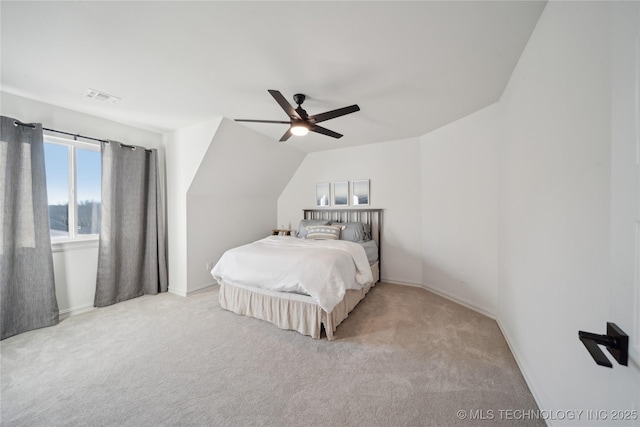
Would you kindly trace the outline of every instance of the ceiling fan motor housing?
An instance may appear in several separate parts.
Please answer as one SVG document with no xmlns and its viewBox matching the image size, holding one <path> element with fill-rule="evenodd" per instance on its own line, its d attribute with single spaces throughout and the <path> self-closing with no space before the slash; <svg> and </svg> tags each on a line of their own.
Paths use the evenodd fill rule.
<svg viewBox="0 0 640 427">
<path fill-rule="evenodd" d="M 304 101 L 306 98 L 304 94 L 294 94 L 293 97 L 295 103 L 299 105 L 301 105 Z"/>
</svg>

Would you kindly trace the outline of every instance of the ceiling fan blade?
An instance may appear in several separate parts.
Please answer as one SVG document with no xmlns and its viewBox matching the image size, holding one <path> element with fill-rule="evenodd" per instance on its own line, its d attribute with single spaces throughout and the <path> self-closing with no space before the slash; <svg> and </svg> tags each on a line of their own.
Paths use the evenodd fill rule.
<svg viewBox="0 0 640 427">
<path fill-rule="evenodd" d="M 264 120 L 260 120 L 242 119 L 235 119 L 235 121 L 240 122 L 245 122 L 264 123 L 269 123 L 286 124 L 290 124 L 290 121 L 280 121 Z"/>
<path fill-rule="evenodd" d="M 309 119 L 313 120 L 317 123 L 338 117 L 348 114 L 356 112 L 360 110 L 359 106 L 354 104 L 350 106 L 330 111 L 323 113 L 317 114 L 309 117 Z"/>
<path fill-rule="evenodd" d="M 289 128 L 281 138 L 279 141 L 282 142 L 284 142 L 288 140 L 292 135 L 291 128 Z"/>
<path fill-rule="evenodd" d="M 279 91 L 275 90 L 268 90 L 268 91 L 278 103 L 291 119 L 301 120 L 302 118 L 298 113 L 284 97 Z"/>
<path fill-rule="evenodd" d="M 294 110 L 298 113 L 298 114 L 303 120 L 307 120 L 309 116 L 308 115 L 306 111 L 300 106 Z"/>
<path fill-rule="evenodd" d="M 310 128 L 310 132 L 311 131 L 325 135 L 335 138 L 341 138 L 343 135 L 325 128 L 317 125 Z"/>
</svg>

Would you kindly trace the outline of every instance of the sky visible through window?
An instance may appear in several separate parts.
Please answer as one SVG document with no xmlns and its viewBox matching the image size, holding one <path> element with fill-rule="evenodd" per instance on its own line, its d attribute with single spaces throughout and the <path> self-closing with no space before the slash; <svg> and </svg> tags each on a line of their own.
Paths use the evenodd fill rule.
<svg viewBox="0 0 640 427">
<path fill-rule="evenodd" d="M 68 147 L 61 145 L 45 143 L 46 174 L 49 205 L 68 204 L 69 179 L 68 164 Z M 77 161 L 77 190 L 78 203 L 89 201 L 101 201 L 101 167 L 100 152 L 81 149 L 77 149 L 76 153 Z"/>
<path fill-rule="evenodd" d="M 101 199 L 101 152 L 79 149 L 77 149 L 77 196 L 79 204 L 89 201 L 99 202 Z"/>
<path fill-rule="evenodd" d="M 68 193 L 69 189 L 68 174 L 68 146 L 44 143 L 45 153 L 45 161 L 47 185 L 47 193 L 49 205 L 63 205 L 68 203 Z"/>
</svg>

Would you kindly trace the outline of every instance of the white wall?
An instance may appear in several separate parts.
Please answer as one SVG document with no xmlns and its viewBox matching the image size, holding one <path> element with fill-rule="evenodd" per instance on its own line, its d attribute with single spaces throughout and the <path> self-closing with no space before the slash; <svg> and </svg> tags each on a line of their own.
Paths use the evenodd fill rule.
<svg viewBox="0 0 640 427">
<path fill-rule="evenodd" d="M 483 313 L 494 316 L 497 308 L 498 264 L 498 128 L 500 123 L 499 108 L 495 104 L 478 112 L 421 137 L 422 203 L 422 284 L 432 291 L 454 298 Z"/>
<path fill-rule="evenodd" d="M 167 155 L 166 165 L 167 187 L 168 258 L 169 284 L 169 291 L 183 296 L 187 294 L 187 253 L 188 240 L 187 235 L 187 192 L 207 150 L 223 118 L 218 118 L 164 135 L 164 143 Z"/>
<path fill-rule="evenodd" d="M 78 314 L 93 308 L 96 283 L 98 256 L 98 241 L 76 245 L 67 245 L 65 249 L 54 248 L 53 253 L 54 277 L 59 311 L 61 315 Z"/>
<path fill-rule="evenodd" d="M 308 154 L 278 199 L 278 223 L 297 231 L 303 208 L 315 208 L 315 191 L 316 183 L 326 182 L 349 181 L 364 179 L 370 179 L 370 208 L 384 208 L 383 218 L 381 268 L 382 280 L 418 285 L 422 284 L 421 239 L 421 206 L 420 142 L 418 138 L 317 152 Z"/>
<path fill-rule="evenodd" d="M 611 246 L 610 259 L 611 265 L 609 321 L 622 325 L 630 337 L 631 373 L 624 369 L 616 369 L 611 373 L 609 403 L 610 407 L 623 405 L 640 409 L 640 277 L 640 226 L 640 163 L 637 156 L 640 151 L 640 2 L 617 2 L 613 10 L 612 104 L 611 141 Z"/>
<path fill-rule="evenodd" d="M 278 200 L 278 223 L 295 230 L 302 216 L 302 209 L 315 206 L 315 183 L 371 179 L 371 207 L 384 209 L 381 264 L 382 280 L 390 282 L 424 287 L 454 299 L 491 316 L 496 315 L 498 251 L 497 243 L 498 217 L 497 181 L 498 175 L 497 106 L 492 106 L 420 138 L 317 152 L 308 155 Z"/>
<path fill-rule="evenodd" d="M 157 149 L 162 153 L 162 134 L 149 131 L 78 112 L 61 107 L 32 100 L 3 92 L 0 92 L 0 108 L 3 115 L 12 117 L 24 122 L 35 122 L 42 123 L 44 127 L 102 139 L 108 139 L 128 144 L 134 144 Z M 58 137 L 67 137 L 60 134 L 52 133 L 51 135 Z M 117 108 L 117 104 L 113 104 L 113 108 Z"/>
<path fill-rule="evenodd" d="M 189 188 L 187 198 L 187 274 L 188 292 L 194 292 L 214 283 L 206 264 L 215 264 L 227 249 L 254 241 L 270 235 L 272 229 L 276 227 L 277 199 L 304 157 L 304 153 L 227 119 L 223 119 L 204 156 Z"/>
<path fill-rule="evenodd" d="M 268 236 L 276 224 L 276 199 L 304 157 L 303 153 L 227 119 L 219 118 L 214 120 L 174 132 L 166 136 L 167 156 L 169 247 L 169 291 L 181 295 L 186 295 L 213 284 L 213 279 L 206 267 L 208 263 L 215 263 L 225 250 Z"/>
<path fill-rule="evenodd" d="M 40 122 L 45 127 L 102 139 L 109 139 L 158 149 L 159 155 L 160 174 L 163 175 L 163 152 L 161 135 L 85 114 L 5 93 L 0 93 L 0 114 L 26 122 Z M 66 245 L 61 249 L 56 249 L 53 254 L 54 272 L 58 304 L 61 314 L 76 313 L 93 307 L 97 269 L 98 246 L 96 241 L 91 244 L 83 243 Z M 60 137 L 65 135 L 51 134 Z"/>
<path fill-rule="evenodd" d="M 209 195 L 188 195 L 187 210 L 188 249 L 187 272 L 188 294 L 215 284 L 214 280 L 207 265 L 214 265 L 226 250 L 267 237 L 276 224 L 276 197 L 221 197 Z"/>
<path fill-rule="evenodd" d="M 611 370 L 597 366 L 576 336 L 580 329 L 604 334 L 606 321 L 616 321 L 630 333 L 636 333 L 638 294 L 633 291 L 635 240 L 633 220 L 638 214 L 636 150 L 639 119 L 640 5 L 636 2 L 549 2 L 499 102 L 420 138 L 309 154 L 278 200 L 278 223 L 296 228 L 303 208 L 313 206 L 315 183 L 370 178 L 372 206 L 385 209 L 383 280 L 421 285 L 491 315 L 497 319 L 540 406 L 547 411 L 585 410 L 581 419 L 547 421 L 551 424 L 588 425 L 587 410 L 640 410 L 640 373 L 636 354 L 628 367 L 616 366 Z M 609 416 L 607 422 L 591 420 L 594 425 L 630 425 L 634 422 L 614 423 Z"/>
<path fill-rule="evenodd" d="M 640 409 L 633 406 L 635 398 L 627 395 L 624 400 L 609 402 L 612 375 L 638 376 L 637 368 L 616 366 L 611 370 L 597 366 L 577 338 L 578 330 L 603 333 L 609 316 L 611 264 L 610 260 L 612 97 L 612 52 L 619 48 L 612 38 L 612 10 L 615 2 L 549 2 L 546 7 L 500 101 L 505 135 L 500 148 L 500 251 L 498 320 L 538 400 L 544 409 Z M 616 89 L 621 93 L 636 92 L 634 79 L 626 79 L 626 87 Z M 588 422 L 584 418 L 575 424 L 583 425 Z"/>
<path fill-rule="evenodd" d="M 308 155 L 278 200 L 278 223 L 295 230 L 302 216 L 302 209 L 314 207 L 316 183 L 370 179 L 371 207 L 384 209 L 381 264 L 382 280 L 390 282 L 424 287 L 454 299 L 490 316 L 495 316 L 497 304 L 498 236 L 498 175 L 497 106 L 492 106 L 420 138 L 317 152 Z"/>
</svg>

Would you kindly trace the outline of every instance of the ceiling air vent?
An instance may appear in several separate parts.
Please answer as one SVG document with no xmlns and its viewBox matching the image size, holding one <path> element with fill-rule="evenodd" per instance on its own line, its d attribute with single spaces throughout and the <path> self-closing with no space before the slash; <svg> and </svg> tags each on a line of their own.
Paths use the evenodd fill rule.
<svg viewBox="0 0 640 427">
<path fill-rule="evenodd" d="M 121 100 L 121 98 L 93 89 L 88 89 L 85 94 L 86 97 L 95 99 L 104 102 L 114 103 L 115 102 Z"/>
</svg>

